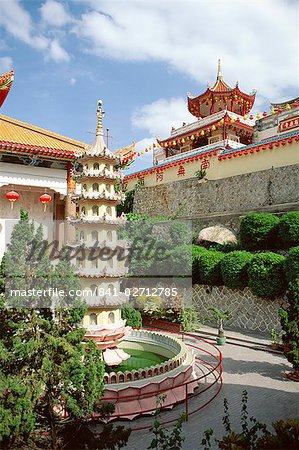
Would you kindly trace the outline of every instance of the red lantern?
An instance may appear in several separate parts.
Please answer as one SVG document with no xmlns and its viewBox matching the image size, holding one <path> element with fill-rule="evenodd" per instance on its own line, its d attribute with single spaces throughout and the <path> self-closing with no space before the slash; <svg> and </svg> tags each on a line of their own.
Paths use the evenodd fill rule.
<svg viewBox="0 0 299 450">
<path fill-rule="evenodd" d="M 298 103 L 296 100 L 292 105 L 294 108 L 298 107 Z"/>
<path fill-rule="evenodd" d="M 278 109 L 278 113 L 282 113 L 282 108 L 280 106 Z"/>
<path fill-rule="evenodd" d="M 263 113 L 264 118 L 265 117 L 267 116 L 267 112 L 265 110 Z"/>
<path fill-rule="evenodd" d="M 44 213 L 46 210 L 47 204 L 51 202 L 52 201 L 52 197 L 49 194 L 45 193 L 42 195 L 41 195 L 39 199 L 40 201 L 44 206 Z"/>
<path fill-rule="evenodd" d="M 6 193 L 6 197 L 9 202 L 10 202 L 11 208 L 12 210 L 14 206 L 14 202 L 19 199 L 20 195 L 17 192 L 13 191 L 9 191 L 11 192 Z"/>
<path fill-rule="evenodd" d="M 252 120 L 253 120 L 253 115 L 250 115 L 249 119 Z"/>
</svg>

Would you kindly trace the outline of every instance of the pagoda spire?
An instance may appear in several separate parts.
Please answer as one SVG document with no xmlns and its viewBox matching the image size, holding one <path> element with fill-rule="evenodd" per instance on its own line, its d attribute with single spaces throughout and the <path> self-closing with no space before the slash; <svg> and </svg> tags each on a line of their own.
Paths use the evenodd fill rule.
<svg viewBox="0 0 299 450">
<path fill-rule="evenodd" d="M 96 136 L 103 136 L 103 125 L 102 120 L 105 114 L 102 107 L 102 100 L 98 100 L 97 115 L 97 119 L 98 119 L 96 131 Z"/>
<path fill-rule="evenodd" d="M 218 59 L 218 64 L 217 77 L 217 81 L 220 80 L 224 79 L 223 78 L 221 68 L 221 61 L 222 60 Z"/>
</svg>

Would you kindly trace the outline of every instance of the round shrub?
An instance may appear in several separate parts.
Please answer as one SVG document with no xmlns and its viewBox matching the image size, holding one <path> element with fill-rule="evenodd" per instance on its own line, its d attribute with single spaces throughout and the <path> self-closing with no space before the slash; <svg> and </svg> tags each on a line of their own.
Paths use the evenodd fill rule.
<svg viewBox="0 0 299 450">
<path fill-rule="evenodd" d="M 199 284 L 200 282 L 199 268 L 199 264 L 200 258 L 202 254 L 208 251 L 208 250 L 201 246 L 196 245 L 192 243 L 192 283 L 195 284 Z"/>
<path fill-rule="evenodd" d="M 233 252 L 226 254 L 222 259 L 220 264 L 221 268 L 221 272 L 224 285 L 230 288 L 235 289 L 244 289 L 248 284 L 248 277 L 247 272 L 249 264 L 254 256 L 250 253 L 245 251 L 233 251 Z"/>
<path fill-rule="evenodd" d="M 277 240 L 277 234 L 279 222 L 279 219 L 275 216 L 271 214 L 256 213 L 252 213 L 247 215 L 241 220 L 240 229 L 240 236 L 241 244 L 244 249 L 250 250 L 254 250 L 272 248 L 276 246 Z"/>
<path fill-rule="evenodd" d="M 299 211 L 292 211 L 286 214 L 285 214 L 280 218 L 279 225 L 279 237 L 282 243 L 286 246 L 294 246 L 299 244 Z"/>
<path fill-rule="evenodd" d="M 284 291 L 286 286 L 283 267 L 285 259 L 284 256 L 270 252 L 263 252 L 255 255 L 249 264 L 248 275 L 248 285 L 255 295 L 263 297 L 274 297 L 280 294 Z"/>
<path fill-rule="evenodd" d="M 200 283 L 204 284 L 215 285 L 222 285 L 222 279 L 221 272 L 220 263 L 224 255 L 225 254 L 220 252 L 214 251 L 207 251 L 203 252 L 199 260 L 199 267 Z"/>
<path fill-rule="evenodd" d="M 123 320 L 126 320 L 126 325 L 138 328 L 142 326 L 142 317 L 140 312 L 134 308 L 130 306 L 123 306 L 121 309 L 121 316 Z"/>
<path fill-rule="evenodd" d="M 286 278 L 288 282 L 292 282 L 299 278 L 299 246 L 290 249 L 286 257 L 285 262 L 285 272 Z"/>
</svg>

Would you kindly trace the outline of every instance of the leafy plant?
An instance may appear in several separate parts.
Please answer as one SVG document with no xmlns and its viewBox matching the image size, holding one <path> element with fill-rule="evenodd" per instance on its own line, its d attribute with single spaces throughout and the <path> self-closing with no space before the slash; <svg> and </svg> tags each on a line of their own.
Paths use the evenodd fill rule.
<svg viewBox="0 0 299 450">
<path fill-rule="evenodd" d="M 277 240 L 277 236 L 279 221 L 277 217 L 271 214 L 257 213 L 250 213 L 244 217 L 241 221 L 240 226 L 240 239 L 242 247 L 247 250 L 253 250 L 266 249 L 275 247 Z"/>
<path fill-rule="evenodd" d="M 207 172 L 206 170 L 200 169 L 201 170 L 197 170 L 195 173 L 195 175 L 199 180 L 204 178 L 206 176 Z"/>
<path fill-rule="evenodd" d="M 270 252 L 265 252 L 254 255 L 254 256 L 249 264 L 248 275 L 248 284 L 253 293 L 258 296 L 265 297 L 274 297 L 282 293 L 285 289 L 285 280 L 283 267 L 285 259 L 284 256 Z"/>
<path fill-rule="evenodd" d="M 183 307 L 185 308 L 181 308 L 179 315 L 179 322 L 181 323 L 183 331 L 188 332 L 195 331 L 199 326 L 199 320 L 198 313 L 194 307 Z"/>
<path fill-rule="evenodd" d="M 192 245 L 192 280 L 193 284 L 199 284 L 200 282 L 200 273 L 199 269 L 200 259 L 202 254 L 208 251 L 206 248 L 193 244 Z"/>
<path fill-rule="evenodd" d="M 217 285 L 221 285 L 222 283 L 221 268 L 220 263 L 224 255 L 223 253 L 214 251 L 207 251 L 202 253 L 199 259 L 199 267 L 200 281 L 202 284 Z"/>
<path fill-rule="evenodd" d="M 214 307 L 211 307 L 207 309 L 212 312 L 212 319 L 214 319 L 218 324 L 218 337 L 224 337 L 224 330 L 223 325 L 224 321 L 230 320 L 232 317 L 231 313 L 228 311 L 223 311 L 219 309 Z"/>
<path fill-rule="evenodd" d="M 248 277 L 247 272 L 249 264 L 252 259 L 253 255 L 251 253 L 244 251 L 233 251 L 233 252 L 226 254 L 222 259 L 220 264 L 221 268 L 221 272 L 223 281 L 226 286 L 233 289 L 244 289 L 248 284 Z"/>
<path fill-rule="evenodd" d="M 283 215 L 280 219 L 278 227 L 278 231 L 279 237 L 283 244 L 288 247 L 292 246 L 299 245 L 299 211 L 292 211 Z"/>
<path fill-rule="evenodd" d="M 121 316 L 123 320 L 126 320 L 126 325 L 136 328 L 140 328 L 142 325 L 142 317 L 140 311 L 136 310 L 134 307 L 126 305 L 121 308 Z"/>
<path fill-rule="evenodd" d="M 291 248 L 286 256 L 284 268 L 285 268 L 285 275 L 288 282 L 291 282 L 295 280 L 299 275 L 299 246 Z"/>
<path fill-rule="evenodd" d="M 171 431 L 167 430 L 161 423 L 161 409 L 166 396 L 162 394 L 157 400 L 157 405 L 155 413 L 155 417 L 153 427 L 149 430 L 155 435 L 148 449 L 163 450 L 181 450 L 182 446 L 185 439 L 182 435 L 182 426 L 186 419 L 186 415 L 182 414 L 176 423 Z"/>
</svg>

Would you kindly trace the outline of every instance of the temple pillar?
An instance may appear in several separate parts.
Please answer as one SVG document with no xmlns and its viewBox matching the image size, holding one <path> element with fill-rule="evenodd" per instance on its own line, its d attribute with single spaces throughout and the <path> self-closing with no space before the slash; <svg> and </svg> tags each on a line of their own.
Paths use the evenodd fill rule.
<svg viewBox="0 0 299 450">
<path fill-rule="evenodd" d="M 65 219 L 64 230 L 64 237 L 65 243 L 75 241 L 75 227 L 69 223 L 68 218 L 76 218 L 76 203 L 72 202 L 72 198 L 75 194 L 76 188 L 76 183 L 72 175 L 72 163 L 68 161 L 67 166 L 67 194 L 65 198 L 65 214 L 64 221 Z"/>
</svg>

